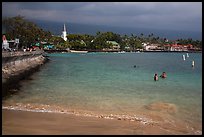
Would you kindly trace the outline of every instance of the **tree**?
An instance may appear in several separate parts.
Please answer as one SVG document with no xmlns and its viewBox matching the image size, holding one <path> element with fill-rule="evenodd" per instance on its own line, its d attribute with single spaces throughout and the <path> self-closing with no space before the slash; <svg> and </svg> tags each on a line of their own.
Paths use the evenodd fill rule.
<svg viewBox="0 0 204 137">
<path fill-rule="evenodd" d="M 63 38 L 57 36 L 53 36 L 49 39 L 49 43 L 51 43 L 55 45 L 60 45 L 65 42 Z"/>
<path fill-rule="evenodd" d="M 5 33 L 6 37 L 10 40 L 15 40 L 13 39 L 18 38 L 20 43 L 19 42 L 19 47 L 28 47 L 33 43 L 42 41 L 47 40 L 51 38 L 51 33 L 49 32 L 47 32 L 40 28 L 35 24 L 34 23 L 27 20 L 22 16 L 18 16 L 9 18 L 5 17 L 2 21 L 2 24 L 5 28 Z"/>
<path fill-rule="evenodd" d="M 94 36 L 86 34 L 84 34 L 83 36 L 82 34 L 82 39 L 86 45 L 87 50 L 88 49 L 92 49 L 92 43 L 94 39 Z"/>
</svg>

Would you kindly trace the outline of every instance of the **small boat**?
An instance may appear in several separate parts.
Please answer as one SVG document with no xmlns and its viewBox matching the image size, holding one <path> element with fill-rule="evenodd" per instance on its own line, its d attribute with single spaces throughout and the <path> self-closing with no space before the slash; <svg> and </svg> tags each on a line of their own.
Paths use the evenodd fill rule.
<svg viewBox="0 0 204 137">
<path fill-rule="evenodd" d="M 89 51 L 80 51 L 74 50 L 70 50 L 71 53 L 87 53 Z"/>
</svg>

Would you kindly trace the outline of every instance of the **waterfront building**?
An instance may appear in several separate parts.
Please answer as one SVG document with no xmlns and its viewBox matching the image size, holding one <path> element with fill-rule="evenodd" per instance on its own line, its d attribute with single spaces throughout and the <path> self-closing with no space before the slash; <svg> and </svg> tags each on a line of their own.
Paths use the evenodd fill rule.
<svg viewBox="0 0 204 137">
<path fill-rule="evenodd" d="M 147 44 L 144 46 L 142 47 L 147 51 L 161 50 L 163 50 L 160 46 L 160 44 Z M 144 44 L 143 43 L 143 45 L 144 45 Z"/>
<path fill-rule="evenodd" d="M 117 50 L 121 49 L 120 48 L 120 45 L 115 41 L 106 41 L 107 43 L 112 45 L 112 49 Z"/>
<path fill-rule="evenodd" d="M 10 49 L 9 44 L 7 40 L 5 35 L 3 35 L 2 38 L 3 42 L 2 43 L 2 49 L 6 49 L 4 50 L 9 49 Z"/>
<path fill-rule="evenodd" d="M 64 30 L 62 32 L 62 36 L 61 36 L 66 42 L 67 40 L 67 36 L 66 27 L 64 23 Z"/>
<path fill-rule="evenodd" d="M 193 49 L 193 45 L 191 44 L 183 45 L 175 43 L 176 44 L 167 44 L 163 46 L 165 47 L 170 51 L 187 51 Z"/>
</svg>

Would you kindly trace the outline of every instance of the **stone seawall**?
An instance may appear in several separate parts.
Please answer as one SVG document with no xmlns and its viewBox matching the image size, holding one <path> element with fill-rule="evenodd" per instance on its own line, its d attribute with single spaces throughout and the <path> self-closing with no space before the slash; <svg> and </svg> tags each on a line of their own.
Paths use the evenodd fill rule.
<svg viewBox="0 0 204 137">
<path fill-rule="evenodd" d="M 43 51 L 35 51 L 31 52 L 2 52 L 2 94 L 3 96 L 7 94 L 8 94 L 9 90 L 16 86 L 19 82 L 21 80 L 27 78 L 39 69 L 41 65 L 42 65 L 48 61 L 48 58 L 44 57 L 43 54 L 44 54 Z"/>
</svg>

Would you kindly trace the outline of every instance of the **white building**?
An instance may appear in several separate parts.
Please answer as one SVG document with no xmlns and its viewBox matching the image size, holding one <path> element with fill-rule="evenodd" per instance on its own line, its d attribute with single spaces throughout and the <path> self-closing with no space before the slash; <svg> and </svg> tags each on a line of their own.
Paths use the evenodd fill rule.
<svg viewBox="0 0 204 137">
<path fill-rule="evenodd" d="M 146 43 L 148 44 L 143 44 L 143 48 L 147 51 L 155 50 L 159 49 L 157 50 L 161 49 L 159 48 L 159 44 L 152 44 Z"/>
<path fill-rule="evenodd" d="M 9 44 L 7 40 L 5 35 L 3 35 L 2 40 L 3 40 L 2 45 L 2 49 L 10 49 Z"/>
<path fill-rule="evenodd" d="M 62 36 L 61 36 L 66 42 L 67 40 L 67 34 L 65 24 L 64 25 L 64 30 L 62 32 Z"/>
</svg>

